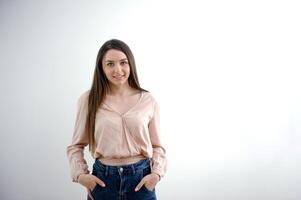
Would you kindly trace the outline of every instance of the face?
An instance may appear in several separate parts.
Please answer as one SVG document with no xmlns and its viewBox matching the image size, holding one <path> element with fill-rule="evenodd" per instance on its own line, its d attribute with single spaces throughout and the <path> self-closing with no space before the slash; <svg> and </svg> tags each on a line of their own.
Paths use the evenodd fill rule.
<svg viewBox="0 0 301 200">
<path fill-rule="evenodd" d="M 124 84 L 128 84 L 128 78 L 130 74 L 130 68 L 127 57 L 123 52 L 118 50 L 113 49 L 109 49 L 105 54 L 102 61 L 103 70 L 106 76 L 110 83 L 116 86 L 120 86 Z"/>
</svg>

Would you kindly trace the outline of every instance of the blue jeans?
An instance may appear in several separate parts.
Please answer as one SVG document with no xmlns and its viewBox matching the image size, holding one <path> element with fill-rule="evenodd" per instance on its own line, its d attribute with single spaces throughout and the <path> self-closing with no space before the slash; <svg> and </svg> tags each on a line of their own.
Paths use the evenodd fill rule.
<svg viewBox="0 0 301 200">
<path fill-rule="evenodd" d="M 152 191 L 149 190 L 143 185 L 139 191 L 134 191 L 136 187 L 143 177 L 151 173 L 150 163 L 149 159 L 142 160 L 137 162 L 133 164 L 120 166 L 111 166 L 105 165 L 96 159 L 93 167 L 92 174 L 96 176 L 104 182 L 106 186 L 102 187 L 97 184 L 95 188 L 92 190 L 92 194 L 95 200 L 156 200 L 156 196 L 155 189 Z M 87 195 L 88 200 L 92 199 Z"/>
</svg>

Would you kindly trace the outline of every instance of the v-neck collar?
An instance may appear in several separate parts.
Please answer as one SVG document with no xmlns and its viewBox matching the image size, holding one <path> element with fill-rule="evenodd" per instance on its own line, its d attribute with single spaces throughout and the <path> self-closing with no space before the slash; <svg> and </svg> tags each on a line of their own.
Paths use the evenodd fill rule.
<svg viewBox="0 0 301 200">
<path fill-rule="evenodd" d="M 137 102 L 132 106 L 125 112 L 123 113 L 121 113 L 110 105 L 106 103 L 106 99 L 103 103 L 104 104 L 108 107 L 113 111 L 118 114 L 118 115 L 123 116 L 125 115 L 136 107 L 141 101 L 143 97 L 144 93 L 144 91 L 140 91 L 140 96 Z"/>
</svg>

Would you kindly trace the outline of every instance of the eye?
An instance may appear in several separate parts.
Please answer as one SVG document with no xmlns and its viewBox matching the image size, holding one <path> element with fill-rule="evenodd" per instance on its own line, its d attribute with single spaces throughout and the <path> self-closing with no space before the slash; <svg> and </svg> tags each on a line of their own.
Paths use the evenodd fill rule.
<svg viewBox="0 0 301 200">
<path fill-rule="evenodd" d="M 111 62 L 107 63 L 106 65 L 110 67 L 114 66 L 115 65 Z"/>
<path fill-rule="evenodd" d="M 126 61 L 121 61 L 121 63 L 119 64 L 123 65 L 127 65 L 129 63 Z"/>
</svg>

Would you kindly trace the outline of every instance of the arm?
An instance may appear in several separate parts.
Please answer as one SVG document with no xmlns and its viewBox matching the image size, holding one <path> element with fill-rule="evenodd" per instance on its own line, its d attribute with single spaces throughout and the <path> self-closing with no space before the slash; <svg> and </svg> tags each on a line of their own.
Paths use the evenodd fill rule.
<svg viewBox="0 0 301 200">
<path fill-rule="evenodd" d="M 74 129 L 73 136 L 71 144 L 67 148 L 67 156 L 69 161 L 70 169 L 72 180 L 74 182 L 78 182 L 78 179 L 79 175 L 84 174 L 88 174 L 89 172 L 87 163 L 85 159 L 84 158 L 84 150 L 85 146 L 87 146 L 89 142 L 89 138 L 87 132 L 86 134 L 85 129 L 87 110 L 87 100 L 88 96 L 85 92 L 79 99 L 77 105 L 77 111 L 75 124 Z"/>
<path fill-rule="evenodd" d="M 154 105 L 154 113 L 152 118 L 150 122 L 149 123 L 149 131 L 153 149 L 152 166 L 152 173 L 158 174 L 160 178 L 164 176 L 166 172 L 166 165 L 167 165 L 165 153 L 165 149 L 162 144 L 161 142 L 160 135 L 160 119 L 159 106 L 157 102 L 155 100 Z"/>
</svg>

